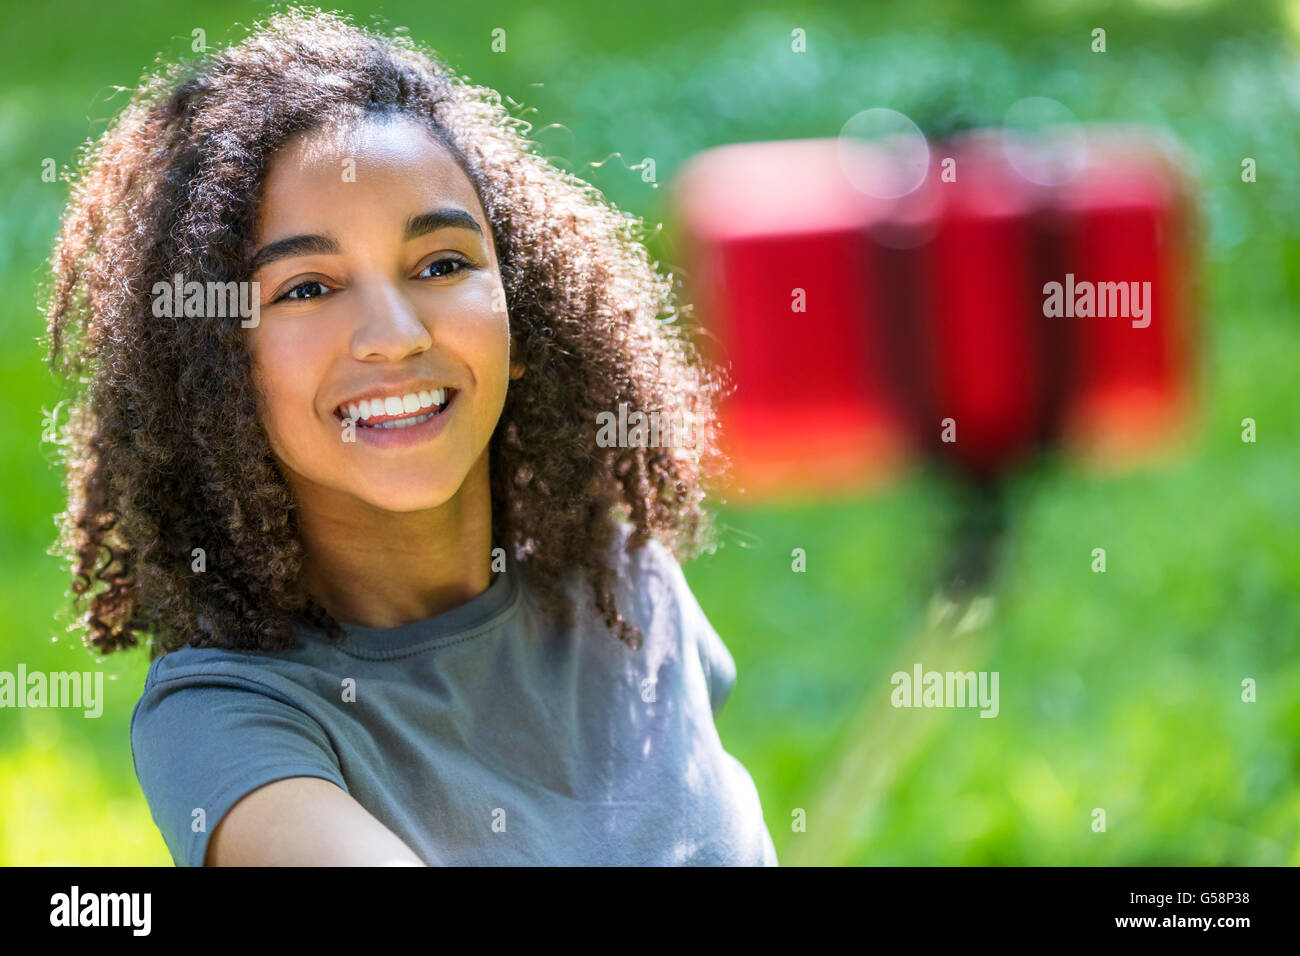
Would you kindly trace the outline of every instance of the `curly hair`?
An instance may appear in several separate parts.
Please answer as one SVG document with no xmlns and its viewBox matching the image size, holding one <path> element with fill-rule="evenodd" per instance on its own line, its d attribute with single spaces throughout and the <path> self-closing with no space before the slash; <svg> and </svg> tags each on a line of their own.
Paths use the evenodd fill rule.
<svg viewBox="0 0 1300 956">
<path fill-rule="evenodd" d="M 184 645 L 265 651 L 287 650 L 296 627 L 306 624 L 338 639 L 343 629 L 305 589 L 295 504 L 259 418 L 247 345 L 239 322 L 156 318 L 149 299 L 153 284 L 178 273 L 201 282 L 246 281 L 260 188 L 272 155 L 292 136 L 349 112 L 412 116 L 452 152 L 479 194 L 496 242 L 512 337 L 528 372 L 511 385 L 490 445 L 493 540 L 521 561 L 542 604 L 559 622 L 571 621 L 570 574 L 579 573 L 611 633 L 635 650 L 643 636 L 615 607 L 608 557 L 619 520 L 630 522 L 629 552 L 656 537 L 681 560 L 699 552 L 713 537 L 703 483 L 726 465 L 710 453 L 723 377 L 691 345 L 673 283 L 649 259 L 641 220 L 625 216 L 590 185 L 540 159 L 496 92 L 453 74 L 442 60 L 403 37 L 385 37 L 318 10 L 293 9 L 254 26 L 242 42 L 148 74 L 108 131 L 83 151 L 53 256 L 47 315 L 49 362 L 70 386 L 69 415 L 55 437 L 67 470 L 68 499 L 55 549 L 71 562 L 71 592 L 86 644 L 106 654 L 147 637 L 152 658 Z M 630 408 L 684 415 L 697 439 L 690 447 L 603 447 L 596 439 L 596 416 L 625 402 Z M 193 547 L 207 552 L 205 574 L 191 569 Z"/>
</svg>

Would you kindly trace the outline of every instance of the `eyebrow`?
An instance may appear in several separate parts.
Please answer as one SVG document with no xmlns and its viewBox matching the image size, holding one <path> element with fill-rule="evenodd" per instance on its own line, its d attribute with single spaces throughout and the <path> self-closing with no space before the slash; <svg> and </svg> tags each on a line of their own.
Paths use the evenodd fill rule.
<svg viewBox="0 0 1300 956">
<path fill-rule="evenodd" d="M 254 272 L 276 261 L 299 256 L 339 254 L 340 250 L 339 244 L 331 235 L 305 234 L 274 241 L 264 246 L 256 252 L 251 261 L 250 271 Z M 444 207 L 410 217 L 405 226 L 403 236 L 405 242 L 445 228 L 453 228 L 469 230 L 483 236 L 483 230 L 477 221 L 468 211 L 455 207 Z"/>
<path fill-rule="evenodd" d="M 478 222 L 469 212 L 461 208 L 448 206 L 417 215 L 408 220 L 404 232 L 404 240 L 411 240 L 444 228 L 454 228 L 471 230 L 482 236 L 483 231 Z"/>
<path fill-rule="evenodd" d="M 338 242 L 332 237 L 324 235 L 299 235 L 272 242 L 262 247 L 252 258 L 250 271 L 254 273 L 259 269 L 281 259 L 309 255 L 339 254 L 340 250 Z"/>
</svg>

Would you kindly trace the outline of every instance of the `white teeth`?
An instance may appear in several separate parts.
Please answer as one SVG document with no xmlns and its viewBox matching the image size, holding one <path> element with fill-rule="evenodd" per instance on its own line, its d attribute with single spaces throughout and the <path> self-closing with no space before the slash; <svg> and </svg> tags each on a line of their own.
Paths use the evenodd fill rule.
<svg viewBox="0 0 1300 956">
<path fill-rule="evenodd" d="M 441 388 L 436 390 L 412 392 L 401 396 L 390 396 L 346 403 L 339 407 L 340 414 L 353 420 L 367 420 L 373 417 L 386 417 L 408 415 L 428 409 L 435 409 L 447 404 L 447 389 Z M 409 427 L 426 419 L 428 415 L 421 415 L 415 418 L 402 418 L 390 423 L 382 423 L 377 427 Z"/>
<path fill-rule="evenodd" d="M 382 423 L 375 427 L 389 429 L 396 429 L 412 427 L 423 423 L 433 417 L 433 411 L 410 418 L 399 419 Z"/>
</svg>

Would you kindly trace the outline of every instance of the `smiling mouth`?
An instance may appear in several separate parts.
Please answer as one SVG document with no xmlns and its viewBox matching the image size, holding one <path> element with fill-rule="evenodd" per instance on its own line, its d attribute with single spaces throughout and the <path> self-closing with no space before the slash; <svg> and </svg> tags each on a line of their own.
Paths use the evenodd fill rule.
<svg viewBox="0 0 1300 956">
<path fill-rule="evenodd" d="M 341 422 L 352 420 L 358 428 L 377 429 L 402 429 L 419 425 L 444 412 L 458 393 L 458 389 L 443 388 L 430 391 L 422 391 L 346 403 L 335 409 L 334 414 Z"/>
</svg>

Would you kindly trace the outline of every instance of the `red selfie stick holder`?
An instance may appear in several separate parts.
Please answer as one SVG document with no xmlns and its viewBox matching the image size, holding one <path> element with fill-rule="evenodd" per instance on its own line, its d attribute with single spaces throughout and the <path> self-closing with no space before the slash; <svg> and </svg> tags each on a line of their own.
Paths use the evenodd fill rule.
<svg viewBox="0 0 1300 956">
<path fill-rule="evenodd" d="M 890 199 L 860 188 L 890 161 L 869 146 L 819 140 L 743 144 L 710 150 L 691 161 L 677 186 L 690 293 L 710 333 L 705 347 L 731 374 L 734 389 L 721 407 L 725 447 L 736 483 L 750 498 L 872 485 L 894 475 L 913 453 L 929 456 L 982 483 L 993 482 L 1044 448 L 1062 445 L 1096 463 L 1116 464 L 1157 449 L 1185 420 L 1192 389 L 1195 292 L 1190 191 L 1177 163 L 1151 138 L 1097 130 L 1088 134 L 1082 154 L 1062 155 L 1068 174 L 1052 184 L 1032 181 L 1018 169 L 1001 133 L 984 130 L 932 147 L 930 167 L 917 189 Z M 1049 282 L 1072 292 L 1089 286 L 1147 293 L 1120 304 L 1144 315 L 1046 315 Z"/>
</svg>

